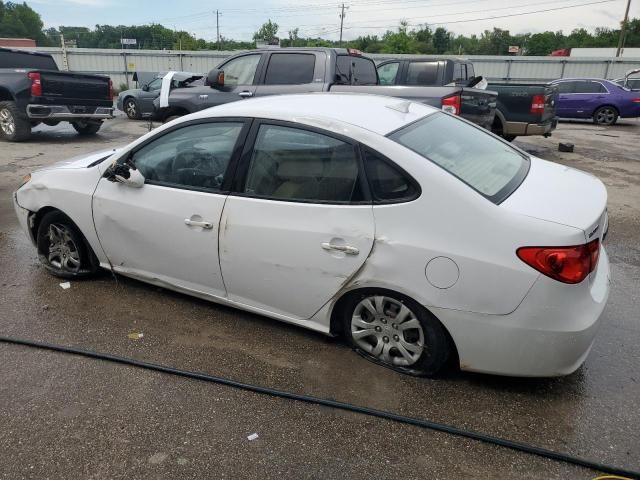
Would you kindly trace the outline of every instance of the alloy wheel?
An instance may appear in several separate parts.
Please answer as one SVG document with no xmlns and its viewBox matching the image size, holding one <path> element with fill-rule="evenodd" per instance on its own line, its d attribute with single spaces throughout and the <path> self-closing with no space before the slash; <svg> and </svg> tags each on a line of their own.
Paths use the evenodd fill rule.
<svg viewBox="0 0 640 480">
<path fill-rule="evenodd" d="M 16 126 L 15 125 L 15 121 L 11 113 L 8 109 L 0 110 L 0 127 L 5 134 L 10 136 L 14 134 Z"/>
<path fill-rule="evenodd" d="M 597 123 L 602 124 L 611 124 L 615 120 L 616 114 L 611 108 L 604 108 L 597 111 L 596 119 Z"/>
<path fill-rule="evenodd" d="M 383 362 L 393 366 L 411 366 L 419 360 L 425 348 L 424 343 L 424 331 L 421 323 L 413 311 L 401 302 L 388 296 L 377 295 L 365 297 L 357 304 L 354 310 L 351 321 L 351 333 L 353 340 L 358 347 L 370 355 Z"/>
<path fill-rule="evenodd" d="M 130 118 L 135 117 L 137 114 L 137 110 L 135 102 L 131 100 L 128 100 L 125 106 L 125 112 Z"/>
<path fill-rule="evenodd" d="M 67 226 L 60 224 L 51 224 L 47 234 L 49 241 L 49 249 L 47 258 L 50 265 L 57 269 L 72 272 L 79 272 L 81 267 L 80 253 L 77 246 L 74 241 Z"/>
</svg>

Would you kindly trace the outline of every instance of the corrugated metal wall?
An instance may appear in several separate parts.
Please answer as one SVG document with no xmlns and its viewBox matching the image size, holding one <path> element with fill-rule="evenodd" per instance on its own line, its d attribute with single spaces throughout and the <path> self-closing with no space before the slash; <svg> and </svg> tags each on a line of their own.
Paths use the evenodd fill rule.
<svg viewBox="0 0 640 480">
<path fill-rule="evenodd" d="M 156 72 L 174 70 L 205 72 L 216 66 L 224 59 L 238 52 L 222 51 L 181 51 L 90 49 L 66 49 L 66 56 L 69 70 L 88 73 L 97 73 L 110 76 L 117 88 L 122 83 L 134 86 L 131 75 L 136 71 Z M 633 68 L 640 68 L 640 58 L 605 58 L 543 57 L 467 56 L 462 58 L 469 59 L 474 63 L 476 74 L 485 76 L 489 81 L 493 81 L 541 83 L 559 78 L 570 77 L 590 77 L 614 79 L 623 76 L 625 72 Z M 51 53 L 61 69 L 64 68 L 64 56 L 61 48 L 38 48 L 38 51 Z M 377 63 L 387 59 L 404 57 L 421 58 L 416 55 L 402 55 L 374 54 L 370 55 Z M 428 56 L 432 58 L 439 56 Z"/>
</svg>

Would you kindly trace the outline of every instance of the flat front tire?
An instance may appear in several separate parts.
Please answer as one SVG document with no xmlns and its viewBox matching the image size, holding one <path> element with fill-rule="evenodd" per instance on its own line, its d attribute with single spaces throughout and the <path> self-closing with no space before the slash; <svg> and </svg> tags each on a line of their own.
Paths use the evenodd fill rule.
<svg viewBox="0 0 640 480">
<path fill-rule="evenodd" d="M 451 347 L 448 335 L 440 322 L 428 311 L 412 299 L 394 292 L 383 290 L 371 290 L 352 294 L 343 305 L 343 331 L 350 345 L 365 358 L 403 373 L 420 376 L 434 376 L 442 371 L 447 364 L 451 354 Z"/>
<path fill-rule="evenodd" d="M 52 211 L 44 215 L 38 227 L 37 234 L 37 247 L 39 260 L 51 274 L 66 279 L 90 276 L 98 271 L 99 265 L 97 258 L 74 223 L 60 211 Z"/>
</svg>

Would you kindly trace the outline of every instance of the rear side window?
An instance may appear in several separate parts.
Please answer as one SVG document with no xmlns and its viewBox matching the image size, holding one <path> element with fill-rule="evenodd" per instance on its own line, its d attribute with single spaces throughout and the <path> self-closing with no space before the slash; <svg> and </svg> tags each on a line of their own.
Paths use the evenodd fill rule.
<svg viewBox="0 0 640 480">
<path fill-rule="evenodd" d="M 0 51 L 0 68 L 30 68 L 46 70 L 58 70 L 57 66 L 52 57 L 27 53 L 26 52 Z"/>
<path fill-rule="evenodd" d="M 399 66 L 399 62 L 393 62 L 378 67 L 378 73 L 380 85 L 391 85 L 395 84 L 397 74 Z"/>
<path fill-rule="evenodd" d="M 365 170 L 367 178 L 374 201 L 386 203 L 408 201 L 415 199 L 419 194 L 419 189 L 415 181 L 406 174 L 390 161 L 378 153 L 365 147 L 363 150 Z"/>
<path fill-rule="evenodd" d="M 599 82 L 585 81 L 576 82 L 575 91 L 574 93 L 606 93 L 607 91 L 603 85 Z"/>
<path fill-rule="evenodd" d="M 461 64 L 455 64 L 454 67 L 454 76 L 453 81 L 456 82 L 466 80 L 466 69 L 465 65 Z"/>
<path fill-rule="evenodd" d="M 504 142 L 497 139 L 486 133 L 481 129 L 470 125 L 454 117 L 441 113 L 435 113 L 406 126 L 389 135 L 390 138 L 410 149 L 444 169 L 495 203 L 499 203 L 510 195 L 520 184 L 526 175 L 529 167 L 529 159 Z"/>
<path fill-rule="evenodd" d="M 278 85 L 293 84 L 301 84 L 312 83 L 314 77 L 315 61 L 315 54 L 285 53 L 275 53 L 271 55 L 267 69 L 265 80 L 265 84 L 274 84 Z"/>
<path fill-rule="evenodd" d="M 375 65 L 373 61 L 369 59 L 355 56 L 339 55 L 336 62 L 336 83 L 343 84 L 366 85 L 376 85 L 378 81 L 377 73 Z"/>
<path fill-rule="evenodd" d="M 259 129 L 250 164 L 244 191 L 248 195 L 280 200 L 325 203 L 341 203 L 358 202 L 363 200 L 357 156 L 354 146 L 332 137 L 315 132 L 295 128 L 264 124 Z"/>
<path fill-rule="evenodd" d="M 406 85 L 432 85 L 437 84 L 438 78 L 438 62 L 410 62 L 408 68 Z"/>
</svg>

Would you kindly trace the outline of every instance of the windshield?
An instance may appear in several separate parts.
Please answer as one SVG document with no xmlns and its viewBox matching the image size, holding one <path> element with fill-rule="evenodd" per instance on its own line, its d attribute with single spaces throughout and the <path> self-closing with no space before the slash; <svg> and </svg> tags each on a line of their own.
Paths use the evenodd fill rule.
<svg viewBox="0 0 640 480">
<path fill-rule="evenodd" d="M 431 161 L 456 177 L 495 203 L 499 203 L 508 197 L 520 184 L 526 175 L 529 167 L 529 161 L 526 156 L 504 142 L 495 138 L 481 129 L 444 113 L 435 113 L 391 133 L 388 137 Z"/>
</svg>

